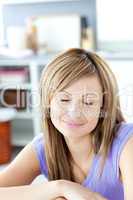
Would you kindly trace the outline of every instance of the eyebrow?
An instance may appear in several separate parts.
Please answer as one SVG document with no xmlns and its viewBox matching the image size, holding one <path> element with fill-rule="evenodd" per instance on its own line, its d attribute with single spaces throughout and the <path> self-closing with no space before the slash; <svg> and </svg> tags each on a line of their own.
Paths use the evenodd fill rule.
<svg viewBox="0 0 133 200">
<path fill-rule="evenodd" d="M 84 96 L 82 97 L 89 95 L 93 95 L 93 97 L 97 97 L 98 96 L 94 93 L 91 93 L 89 92 L 87 93 L 81 96 Z M 72 95 L 72 94 L 64 90 L 60 91 L 63 92 L 64 92 L 70 95 Z"/>
</svg>

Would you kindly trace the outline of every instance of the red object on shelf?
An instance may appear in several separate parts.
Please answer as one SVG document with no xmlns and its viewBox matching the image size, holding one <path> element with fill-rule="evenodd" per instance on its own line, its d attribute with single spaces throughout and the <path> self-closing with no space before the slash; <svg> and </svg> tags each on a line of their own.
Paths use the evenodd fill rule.
<svg viewBox="0 0 133 200">
<path fill-rule="evenodd" d="M 8 67 L 3 67 L 1 68 L 0 69 L 0 82 L 3 83 L 23 83 L 27 82 L 28 78 L 28 69 L 24 67 L 19 68 L 13 67 L 15 68 L 11 67 L 10 68 Z"/>
<path fill-rule="evenodd" d="M 11 159 L 11 155 L 12 151 L 11 146 L 11 122 L 9 121 L 5 122 L 0 122 L 0 164 L 4 164 L 9 162 Z"/>
</svg>

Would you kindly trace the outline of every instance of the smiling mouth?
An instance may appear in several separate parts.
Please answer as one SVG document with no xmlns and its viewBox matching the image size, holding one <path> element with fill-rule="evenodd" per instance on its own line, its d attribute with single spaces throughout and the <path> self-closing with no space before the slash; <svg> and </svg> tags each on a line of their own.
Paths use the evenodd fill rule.
<svg viewBox="0 0 133 200">
<path fill-rule="evenodd" d="M 77 127 L 82 126 L 84 124 L 80 124 L 71 122 L 65 122 L 68 126 Z"/>
</svg>

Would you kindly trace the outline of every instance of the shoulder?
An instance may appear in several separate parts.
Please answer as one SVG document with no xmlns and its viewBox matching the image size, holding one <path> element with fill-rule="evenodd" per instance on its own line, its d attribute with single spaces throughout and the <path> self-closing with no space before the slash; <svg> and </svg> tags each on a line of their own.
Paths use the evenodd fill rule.
<svg viewBox="0 0 133 200">
<path fill-rule="evenodd" d="M 117 136 L 114 141 L 114 147 L 115 145 L 118 150 L 118 154 L 119 153 L 121 154 L 120 157 L 122 157 L 122 154 L 126 151 L 127 151 L 129 148 L 130 150 L 133 145 L 133 123 L 127 123 L 123 122 L 123 124 L 122 122 L 117 132 Z"/>
<path fill-rule="evenodd" d="M 43 133 L 39 133 L 41 134 L 36 135 L 33 139 L 31 143 L 33 144 L 44 143 L 44 138 Z"/>
<path fill-rule="evenodd" d="M 37 158 L 39 162 L 41 173 L 45 175 L 46 177 L 47 175 L 47 167 L 45 154 L 45 150 L 44 146 L 45 148 L 45 143 L 44 134 L 42 133 L 38 134 L 40 135 L 35 136 L 31 143 L 33 147 L 36 152 Z"/>
<path fill-rule="evenodd" d="M 131 137 L 130 137 L 125 144 L 122 150 L 120 158 L 120 163 L 121 167 L 124 163 L 125 166 L 125 162 L 128 166 L 130 164 L 130 160 L 132 157 L 132 163 L 133 161 L 133 137 Z M 133 132 L 132 135 L 131 136 L 133 135 Z"/>
<path fill-rule="evenodd" d="M 39 158 L 40 157 L 44 156 L 44 137 L 42 133 L 39 134 L 33 138 L 33 141 L 32 139 L 31 144 L 36 152 Z"/>
<path fill-rule="evenodd" d="M 119 144 L 127 142 L 127 141 L 131 136 L 132 138 L 133 132 L 133 123 L 121 122 L 123 123 L 119 124 L 119 128 L 117 130 L 116 138 L 114 140 L 114 145 L 116 142 L 119 146 Z"/>
<path fill-rule="evenodd" d="M 122 148 L 121 154 L 119 160 L 119 167 L 121 174 L 123 184 L 124 188 L 124 191 L 127 198 L 128 200 L 128 196 L 131 197 L 131 196 L 133 197 L 132 183 L 133 177 L 133 136 L 132 138 L 133 133 L 133 129 L 132 129 L 130 134 L 129 134 L 130 136 L 126 141 L 125 145 L 123 145 L 123 150 Z"/>
<path fill-rule="evenodd" d="M 109 159 L 110 158 L 113 165 L 113 169 L 114 167 L 116 177 L 119 178 L 119 168 L 121 156 L 123 151 L 127 145 L 130 140 L 133 140 L 132 138 L 133 134 L 133 123 L 122 122 L 121 125 L 120 123 L 117 129 L 117 133 L 112 145 L 111 152 L 110 150 L 110 155 Z"/>
<path fill-rule="evenodd" d="M 38 153 L 36 154 L 42 154 L 42 153 L 44 150 L 44 137 L 42 133 L 39 134 L 33 138 L 33 141 L 32 139 L 31 144 L 36 152 Z"/>
<path fill-rule="evenodd" d="M 117 130 L 116 136 L 114 140 L 112 146 L 112 150 L 114 154 L 115 152 L 113 151 L 118 151 L 120 152 L 123 148 L 127 142 L 133 135 L 133 123 L 132 123 L 123 122 L 119 124 L 116 130 Z"/>
</svg>

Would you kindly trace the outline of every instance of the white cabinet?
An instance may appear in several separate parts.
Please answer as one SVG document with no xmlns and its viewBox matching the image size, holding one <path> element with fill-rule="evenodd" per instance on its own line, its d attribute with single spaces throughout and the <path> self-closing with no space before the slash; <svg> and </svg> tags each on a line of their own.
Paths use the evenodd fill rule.
<svg viewBox="0 0 133 200">
<path fill-rule="evenodd" d="M 23 89 L 30 92 L 30 100 L 31 104 L 29 109 L 27 106 L 27 109 L 22 111 L 17 111 L 15 118 L 12 122 L 12 144 L 15 145 L 21 146 L 25 145 L 30 141 L 31 141 L 33 137 L 41 132 L 40 114 L 39 107 L 39 81 L 41 70 L 48 62 L 54 55 L 49 55 L 37 57 L 35 57 L 24 59 L 26 58 L 20 59 L 4 59 L 0 57 L 0 67 L 11 67 L 15 66 L 16 67 L 20 67 L 24 66 L 28 68 L 29 70 L 29 75 L 30 77 L 29 82 L 21 84 L 16 84 L 15 82 L 11 84 L 8 84 L 8 89 Z M 1 91 L 5 86 L 3 82 L 1 85 L 0 83 L 0 87 Z M 6 86 L 7 88 L 7 84 L 6 82 Z"/>
<path fill-rule="evenodd" d="M 128 60 L 124 59 L 119 59 L 121 60 L 107 60 L 108 63 L 110 67 L 114 73 L 116 77 L 118 83 L 119 89 L 119 94 L 115 94 L 120 96 L 120 99 L 122 110 L 126 119 L 129 121 L 133 122 L 133 59 Z"/>
</svg>

